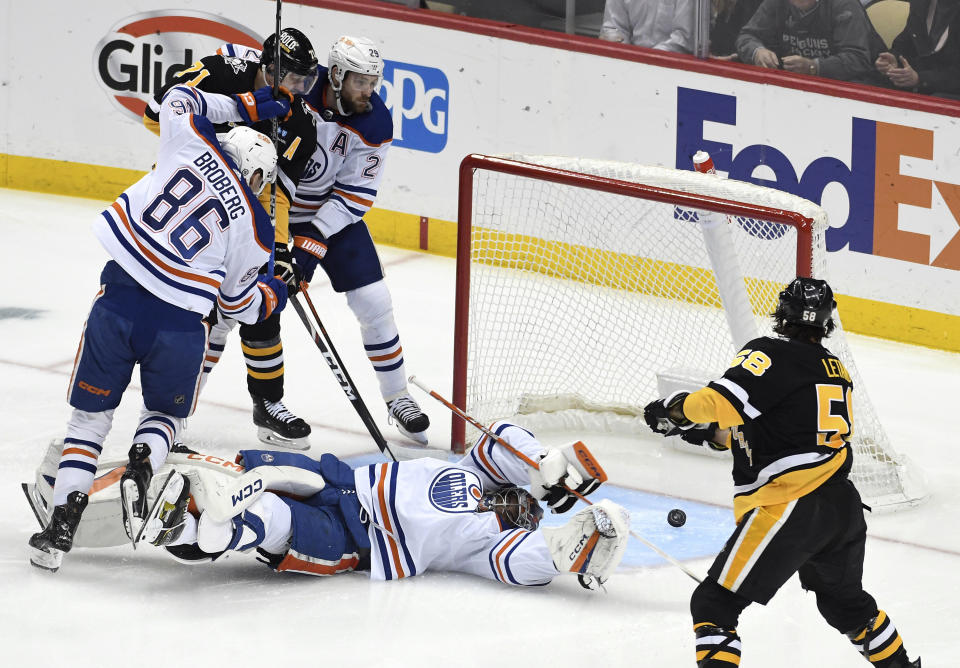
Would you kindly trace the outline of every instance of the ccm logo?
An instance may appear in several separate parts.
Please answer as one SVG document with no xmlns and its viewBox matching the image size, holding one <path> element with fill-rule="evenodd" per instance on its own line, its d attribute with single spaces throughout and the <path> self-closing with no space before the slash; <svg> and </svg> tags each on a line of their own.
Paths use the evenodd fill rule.
<svg viewBox="0 0 960 668">
<path fill-rule="evenodd" d="M 587 543 L 590 537 L 589 535 L 582 535 L 580 540 L 568 556 L 569 560 L 573 561 L 581 551 L 586 543 Z"/>
<path fill-rule="evenodd" d="M 237 505 L 238 503 L 251 496 L 263 488 L 263 484 L 262 479 L 258 479 L 251 484 L 247 485 L 237 494 L 231 496 L 233 506 Z"/>
<path fill-rule="evenodd" d="M 206 462 L 211 464 L 240 472 L 245 472 L 245 468 L 233 462 L 214 456 L 191 453 L 187 455 L 187 459 Z"/>
<path fill-rule="evenodd" d="M 78 387 L 81 389 L 91 393 L 92 394 L 105 397 L 110 395 L 111 390 L 107 389 L 103 389 L 93 386 L 89 384 L 84 381 L 78 381 Z"/>
</svg>

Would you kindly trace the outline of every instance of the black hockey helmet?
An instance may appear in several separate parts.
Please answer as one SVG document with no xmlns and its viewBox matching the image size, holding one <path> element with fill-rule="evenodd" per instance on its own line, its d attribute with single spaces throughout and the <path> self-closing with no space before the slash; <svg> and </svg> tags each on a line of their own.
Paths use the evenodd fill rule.
<svg viewBox="0 0 960 668">
<path fill-rule="evenodd" d="M 824 280 L 802 277 L 796 277 L 779 295 L 779 301 L 773 316 L 777 323 L 784 323 L 812 327 L 822 330 L 825 334 L 829 334 L 834 326 L 832 315 L 836 305 L 831 287 Z"/>
<path fill-rule="evenodd" d="M 291 72 L 301 75 L 307 75 L 316 74 L 318 61 L 311 43 L 307 37 L 300 31 L 294 28 L 285 28 L 280 31 L 280 67 L 282 75 Z M 263 67 L 271 65 L 274 61 L 276 48 L 276 32 L 265 40 L 260 62 Z"/>
</svg>

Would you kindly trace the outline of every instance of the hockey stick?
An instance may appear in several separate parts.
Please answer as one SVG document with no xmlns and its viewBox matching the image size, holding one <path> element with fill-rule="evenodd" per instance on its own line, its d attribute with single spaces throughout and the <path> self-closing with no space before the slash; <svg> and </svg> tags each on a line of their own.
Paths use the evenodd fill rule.
<svg viewBox="0 0 960 668">
<path fill-rule="evenodd" d="M 456 415 L 470 424 L 513 454 L 525 463 L 535 469 L 539 470 L 539 465 L 524 454 L 513 447 L 498 435 L 480 423 L 461 409 L 447 400 L 441 395 L 431 389 L 414 376 L 410 376 L 408 380 L 419 388 L 444 405 Z M 630 535 L 667 561 L 681 570 L 698 583 L 702 583 L 702 579 L 686 566 L 654 544 L 631 530 Z M 594 504 L 584 496 L 564 485 L 564 490 L 581 500 L 588 505 Z"/>
<path fill-rule="evenodd" d="M 274 72 L 272 88 L 272 96 L 275 100 L 279 94 L 281 72 L 280 63 L 280 43 L 281 21 L 282 0 L 276 0 L 276 5 L 274 67 Z M 276 224 L 277 178 L 279 178 L 279 164 L 277 170 L 277 176 L 271 184 L 270 201 L 270 209 L 269 214 L 275 230 Z M 279 118 L 273 117 L 271 127 L 271 139 L 275 147 L 279 145 Z M 267 268 L 267 276 L 271 278 L 274 274 L 275 250 L 276 239 L 271 247 Z"/>
<path fill-rule="evenodd" d="M 299 293 L 290 295 L 289 300 L 320 351 L 327 364 L 381 452 L 397 462 L 397 459 L 379 429 L 340 358 L 314 306 L 307 290 L 306 284 L 302 284 Z M 312 322 L 298 297 L 302 294 L 312 316 Z"/>
</svg>

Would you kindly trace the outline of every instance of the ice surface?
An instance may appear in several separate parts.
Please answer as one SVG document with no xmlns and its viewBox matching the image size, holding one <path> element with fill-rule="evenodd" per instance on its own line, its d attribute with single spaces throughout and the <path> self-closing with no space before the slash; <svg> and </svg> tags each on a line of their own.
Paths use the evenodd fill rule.
<svg viewBox="0 0 960 668">
<path fill-rule="evenodd" d="M 440 662 L 459 665 L 598 666 L 693 666 L 693 644 L 687 603 L 694 581 L 634 541 L 605 594 L 582 590 L 572 577 L 558 578 L 549 588 L 515 589 L 467 575 L 434 573 L 399 582 L 371 583 L 363 573 L 323 578 L 273 573 L 250 557 L 238 555 L 217 564 L 192 568 L 176 563 L 157 550 L 123 547 L 71 551 L 57 575 L 29 567 L 26 540 L 37 527 L 18 485 L 32 478 L 49 440 L 61 435 L 69 410 L 64 397 L 79 337 L 105 256 L 88 229 L 104 202 L 0 190 L 0 259 L 5 283 L 0 305 L 0 397 L 3 430 L 0 451 L 0 629 L 5 667 L 52 663 L 79 667 L 160 666 L 342 665 L 403 666 Z M 891 441 L 926 473 L 931 496 L 921 508 L 869 518 L 865 586 L 891 615 L 913 656 L 921 653 L 928 666 L 953 665 L 960 594 L 960 537 L 957 528 L 960 457 L 952 418 L 960 388 L 960 356 L 850 334 L 851 347 Z M 612 481 L 599 492 L 631 509 L 634 529 L 702 574 L 731 528 L 729 468 L 724 461 L 677 452 L 652 439 L 579 434 L 604 465 Z M 385 247 L 380 250 L 393 295 L 408 371 L 450 396 L 454 261 Z M 866 666 L 847 641 L 819 619 L 813 596 L 803 593 L 794 577 L 766 607 L 749 607 L 740 623 L 744 667 Z M 329 451 L 357 462 L 377 457 L 376 448 L 291 309 L 284 317 L 287 405 L 313 425 L 311 455 Z M 221 456 L 257 444 L 239 346 L 233 340 L 207 387 L 185 437 L 193 447 Z M 388 440 L 404 442 L 387 420 L 374 379 L 360 345 L 357 325 L 343 298 L 318 279 L 310 292 L 342 357 Z M 104 458 L 124 458 L 140 407 L 135 376 L 105 447 Z M 448 445 L 450 418 L 443 407 L 413 389 L 432 419 L 431 445 Z M 673 506 L 685 509 L 689 520 L 682 529 L 668 526 L 665 515 Z M 569 439 L 570 434 L 539 434 L 547 443 Z"/>
</svg>

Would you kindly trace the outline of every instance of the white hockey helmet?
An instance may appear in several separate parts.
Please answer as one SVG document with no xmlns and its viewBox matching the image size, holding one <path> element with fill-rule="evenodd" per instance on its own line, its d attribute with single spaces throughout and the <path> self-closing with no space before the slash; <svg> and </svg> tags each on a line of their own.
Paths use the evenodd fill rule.
<svg viewBox="0 0 960 668">
<path fill-rule="evenodd" d="M 328 58 L 328 76 L 332 89 L 338 93 L 341 89 L 347 72 L 377 76 L 377 81 L 375 88 L 379 88 L 382 81 L 384 65 L 379 49 L 370 39 L 361 37 L 342 36 L 331 47 Z M 334 66 L 338 74 L 334 75 Z"/>
<path fill-rule="evenodd" d="M 217 136 L 224 151 L 235 163 L 239 169 L 242 177 L 249 186 L 258 169 L 262 172 L 263 178 L 259 188 L 253 194 L 259 195 L 267 183 L 272 183 L 277 177 L 277 152 L 271 140 L 265 135 L 249 127 L 243 126 L 238 126 L 225 133 Z"/>
</svg>

